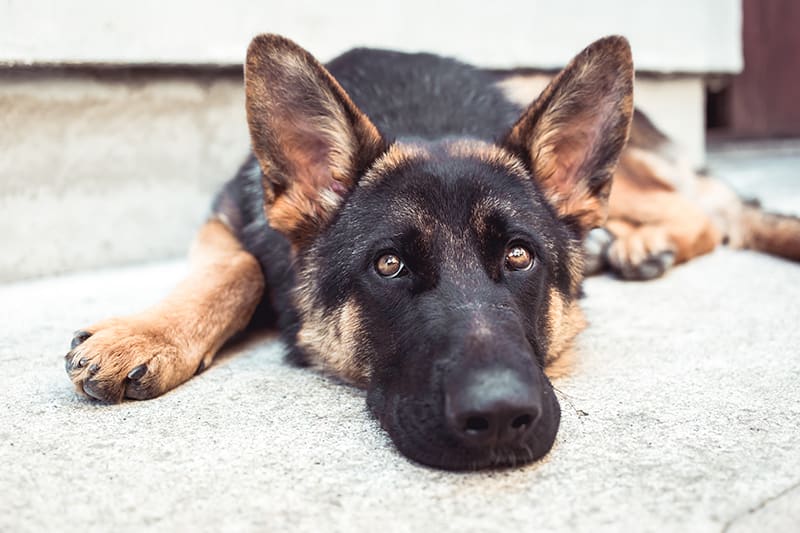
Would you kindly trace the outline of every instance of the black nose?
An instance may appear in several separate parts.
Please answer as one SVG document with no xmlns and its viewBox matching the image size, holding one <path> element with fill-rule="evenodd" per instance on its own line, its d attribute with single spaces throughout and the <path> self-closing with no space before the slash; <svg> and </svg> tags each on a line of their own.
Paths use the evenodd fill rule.
<svg viewBox="0 0 800 533">
<path fill-rule="evenodd" d="M 445 390 L 445 411 L 448 425 L 455 436 L 465 444 L 478 447 L 490 447 L 512 445 L 521 442 L 541 418 L 542 410 L 541 388 L 535 378 L 507 368 L 487 368 L 468 371 L 448 383 Z"/>
</svg>

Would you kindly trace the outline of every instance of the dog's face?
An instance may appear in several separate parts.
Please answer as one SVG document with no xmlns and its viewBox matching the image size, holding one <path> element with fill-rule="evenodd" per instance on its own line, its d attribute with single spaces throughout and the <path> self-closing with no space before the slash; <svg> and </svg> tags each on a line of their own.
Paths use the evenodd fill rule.
<svg viewBox="0 0 800 533">
<path fill-rule="evenodd" d="M 562 363 L 584 321 L 576 302 L 581 280 L 580 242 L 587 230 L 603 222 L 611 175 L 626 138 L 632 112 L 630 52 L 623 38 L 607 38 L 586 49 L 561 73 L 497 145 L 465 139 L 411 145 L 387 142 L 321 65 L 291 42 L 276 36 L 260 36 L 250 46 L 246 71 L 248 114 L 254 150 L 264 173 L 265 206 L 270 224 L 289 238 L 297 258 L 296 302 L 301 319 L 297 345 L 311 361 L 338 376 L 368 389 L 368 405 L 403 453 L 419 462 L 447 469 L 469 469 L 525 463 L 545 455 L 554 442 L 560 419 L 560 408 L 547 374 Z"/>
</svg>

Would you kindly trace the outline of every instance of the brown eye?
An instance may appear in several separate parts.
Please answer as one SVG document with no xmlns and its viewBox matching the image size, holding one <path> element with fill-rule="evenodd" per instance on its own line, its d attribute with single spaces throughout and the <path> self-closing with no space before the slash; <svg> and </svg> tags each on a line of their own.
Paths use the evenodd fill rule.
<svg viewBox="0 0 800 533">
<path fill-rule="evenodd" d="M 403 263 L 397 255 L 391 254 L 384 254 L 377 259 L 375 266 L 376 270 L 382 277 L 389 278 L 394 278 L 401 274 L 405 268 Z"/>
<path fill-rule="evenodd" d="M 533 266 L 534 260 L 532 253 L 526 248 L 520 245 L 513 245 L 507 249 L 505 259 L 506 268 L 509 270 L 520 271 L 530 270 Z"/>
</svg>

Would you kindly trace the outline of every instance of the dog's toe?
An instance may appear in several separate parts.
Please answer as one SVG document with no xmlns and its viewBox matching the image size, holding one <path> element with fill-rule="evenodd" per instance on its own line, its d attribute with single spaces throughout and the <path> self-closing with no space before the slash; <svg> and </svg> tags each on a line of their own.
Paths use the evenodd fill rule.
<svg viewBox="0 0 800 533">
<path fill-rule="evenodd" d="M 162 392 L 160 387 L 152 372 L 149 372 L 147 364 L 141 364 L 130 371 L 127 375 L 127 381 L 125 391 L 125 397 L 130 399 L 143 400 L 154 398 Z"/>
<path fill-rule="evenodd" d="M 127 378 L 131 380 L 138 380 L 142 378 L 147 371 L 147 364 L 142 364 L 137 366 L 133 369 L 127 374 Z"/>
<path fill-rule="evenodd" d="M 623 279 L 643 281 L 657 278 L 665 274 L 675 263 L 676 259 L 675 248 L 668 236 L 661 227 L 649 227 L 645 226 L 612 241 L 607 253 L 608 262 L 613 271 Z"/>
<path fill-rule="evenodd" d="M 70 345 L 70 349 L 72 350 L 74 349 L 85 341 L 91 336 L 90 332 L 83 330 L 77 330 L 73 335 Z"/>
<path fill-rule="evenodd" d="M 134 400 L 146 400 L 154 398 L 160 394 L 156 389 L 149 384 L 137 381 L 131 381 L 126 385 L 125 397 Z"/>
<path fill-rule="evenodd" d="M 82 380 L 82 389 L 85 394 L 97 400 L 107 403 L 117 403 L 121 401 L 122 395 L 118 384 L 108 380 L 95 379 L 91 376 Z"/>
<path fill-rule="evenodd" d="M 665 251 L 648 256 L 639 263 L 626 265 L 621 271 L 622 276 L 626 279 L 633 280 L 641 280 L 641 281 L 653 279 L 660 277 L 674 264 L 675 258 L 674 252 L 670 251 Z"/>
</svg>

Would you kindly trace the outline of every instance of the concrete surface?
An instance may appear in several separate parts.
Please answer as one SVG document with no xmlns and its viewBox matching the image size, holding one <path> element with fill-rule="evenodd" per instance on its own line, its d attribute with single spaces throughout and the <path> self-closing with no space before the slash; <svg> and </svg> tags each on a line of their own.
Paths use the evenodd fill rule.
<svg viewBox="0 0 800 533">
<path fill-rule="evenodd" d="M 212 64 L 241 65 L 249 39 L 260 32 L 287 34 L 326 61 L 354 46 L 374 46 L 409 51 L 429 51 L 454 56 L 479 64 L 503 68 L 523 65 L 550 68 L 562 66 L 578 51 L 597 38 L 614 33 L 629 36 L 638 68 L 656 72 L 738 72 L 742 67 L 741 36 L 742 7 L 739 0 L 674 0 L 656 5 L 638 0 L 599 2 L 592 0 L 507 0 L 496 4 L 478 0 L 449 1 L 405 0 L 401 6 L 390 2 L 363 2 L 356 0 L 325 3 L 314 0 L 229 0 L 223 4 L 206 0 L 142 0 L 134 4 L 97 0 L 5 0 L 0 3 L 0 62 L 42 63 L 183 64 Z"/>
<path fill-rule="evenodd" d="M 710 172 L 725 179 L 742 197 L 758 199 L 764 207 L 775 212 L 800 214 L 800 139 L 784 139 L 778 140 L 744 141 L 714 141 L 710 143 L 707 160 Z"/>
<path fill-rule="evenodd" d="M 444 473 L 419 466 L 400 456 L 366 411 L 363 394 L 307 370 L 293 368 L 281 363 L 281 346 L 268 337 L 254 338 L 227 351 L 203 374 L 157 400 L 104 406 L 76 397 L 62 367 L 72 330 L 108 315 L 134 311 L 166 292 L 186 268 L 182 261 L 93 272 L 0 286 L 0 531 L 342 531 L 655 531 L 696 532 L 797 531 L 800 517 L 800 265 L 752 253 L 720 250 L 650 283 L 625 283 L 601 276 L 587 281 L 585 305 L 591 325 L 581 337 L 580 366 L 571 377 L 556 381 L 565 414 L 556 446 L 543 462 L 519 469 L 469 474 Z M 800 210 L 800 186 L 795 155 L 759 177 L 759 187 L 770 206 L 782 201 L 794 211 Z M 732 163 L 740 182 L 759 167 L 757 157 Z"/>
</svg>

